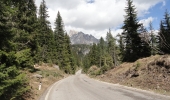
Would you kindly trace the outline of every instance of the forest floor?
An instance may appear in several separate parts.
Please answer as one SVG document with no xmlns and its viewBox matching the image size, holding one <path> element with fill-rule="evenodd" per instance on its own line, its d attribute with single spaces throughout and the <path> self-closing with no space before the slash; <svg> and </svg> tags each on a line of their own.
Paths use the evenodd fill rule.
<svg viewBox="0 0 170 100">
<path fill-rule="evenodd" d="M 155 55 L 157 56 L 153 56 L 146 58 L 140 59 L 133 63 L 124 63 L 106 72 L 105 74 L 94 77 L 97 78 L 99 80 L 111 83 L 123 85 L 127 86 L 141 89 L 150 91 L 161 94 L 166 95 L 170 95 L 170 55 Z"/>
<path fill-rule="evenodd" d="M 27 71 L 25 72 L 28 78 L 30 87 L 31 89 L 31 94 L 30 92 L 29 96 L 26 97 L 26 100 L 38 100 L 40 96 L 44 93 L 47 88 L 55 82 L 60 80 L 63 79 L 63 78 L 69 76 L 67 75 L 63 72 L 61 71 L 57 68 L 56 67 L 56 66 L 48 64 L 42 64 L 40 65 L 35 65 L 34 68 L 35 66 L 35 71 L 33 72 L 32 73 Z M 39 90 L 39 86 L 41 83 L 41 90 Z"/>
</svg>

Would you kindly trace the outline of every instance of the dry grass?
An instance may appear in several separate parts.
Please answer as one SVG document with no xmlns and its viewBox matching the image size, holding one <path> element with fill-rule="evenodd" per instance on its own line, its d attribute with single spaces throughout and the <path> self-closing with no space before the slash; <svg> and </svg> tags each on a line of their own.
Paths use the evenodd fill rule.
<svg viewBox="0 0 170 100">
<path fill-rule="evenodd" d="M 97 77 L 98 78 L 101 80 L 113 83 L 117 83 L 128 86 L 152 91 L 163 94 L 168 95 L 170 95 L 170 56 L 168 55 L 159 56 L 161 55 L 155 55 L 157 56 L 153 56 L 146 58 L 140 59 L 133 63 L 124 63 L 117 67 L 113 69 L 108 71 L 104 74 Z"/>
<path fill-rule="evenodd" d="M 66 76 L 63 72 L 53 67 L 52 65 L 46 64 L 42 63 L 44 64 L 38 65 L 36 65 L 34 66 L 37 71 L 33 73 L 27 72 L 25 73 L 28 75 L 29 79 L 29 84 L 31 87 L 31 94 L 29 95 L 32 95 L 28 98 L 26 99 L 28 100 L 38 100 L 38 99 L 43 93 L 50 85 Z M 39 90 L 39 85 L 41 81 L 42 85 L 41 90 Z M 42 75 L 42 79 L 41 77 Z"/>
</svg>

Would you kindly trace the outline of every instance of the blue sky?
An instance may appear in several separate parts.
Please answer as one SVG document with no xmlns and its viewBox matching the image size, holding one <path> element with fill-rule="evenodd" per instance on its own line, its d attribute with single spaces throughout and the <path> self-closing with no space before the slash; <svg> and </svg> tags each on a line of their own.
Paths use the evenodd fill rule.
<svg viewBox="0 0 170 100">
<path fill-rule="evenodd" d="M 52 28 L 54 28 L 54 22 L 56 18 L 57 12 L 60 11 L 61 16 L 62 16 L 66 31 L 67 31 L 68 34 L 70 30 L 79 31 L 81 31 L 87 34 L 90 34 L 94 36 L 99 39 L 101 36 L 105 38 L 107 32 L 110 27 L 112 30 L 112 35 L 115 36 L 123 31 L 120 28 L 123 24 L 125 12 L 124 10 L 126 6 L 126 0 L 45 0 L 48 8 L 49 20 L 51 23 Z M 154 30 L 159 30 L 160 19 L 161 20 L 162 20 L 166 9 L 170 12 L 170 0 L 133 0 L 138 12 L 138 16 L 139 22 L 143 23 L 145 27 L 149 27 L 149 22 L 152 21 Z M 42 0 L 36 0 L 36 4 L 38 8 Z"/>
<path fill-rule="evenodd" d="M 164 12 L 165 14 L 166 8 L 170 13 L 170 0 L 164 0 L 166 1 L 165 4 L 165 5 L 161 2 L 157 4 L 151 8 L 150 8 L 148 12 L 149 12 L 149 13 L 145 15 L 146 16 L 140 18 L 140 19 L 144 18 L 153 17 L 154 19 L 152 23 L 155 30 L 159 30 L 160 22 L 164 17 Z"/>
</svg>

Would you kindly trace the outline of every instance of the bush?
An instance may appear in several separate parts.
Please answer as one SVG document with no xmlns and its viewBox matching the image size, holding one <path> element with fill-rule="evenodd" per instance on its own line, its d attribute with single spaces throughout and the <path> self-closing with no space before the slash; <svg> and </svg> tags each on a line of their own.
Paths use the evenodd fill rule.
<svg viewBox="0 0 170 100">
<path fill-rule="evenodd" d="M 110 67 L 106 65 L 102 66 L 100 70 L 100 74 L 103 74 L 110 69 Z"/>
<path fill-rule="evenodd" d="M 22 100 L 22 96 L 31 89 L 29 88 L 28 83 L 26 79 L 25 75 L 18 71 L 18 69 L 14 66 L 6 67 L 6 65 L 4 64 L 2 65 L 0 65 L 0 99 L 3 100 Z"/>
<path fill-rule="evenodd" d="M 19 64 L 16 61 L 16 57 L 14 53 L 15 52 L 11 52 L 7 53 L 2 51 L 0 51 L 0 100 L 22 100 L 23 95 L 27 92 L 29 92 L 30 88 L 29 90 L 28 82 L 25 76 L 26 75 L 21 72 L 20 73 L 19 67 L 17 67 L 15 66 Z"/>
<path fill-rule="evenodd" d="M 100 68 L 99 68 L 96 66 L 91 66 L 88 71 L 88 74 L 92 75 L 96 75 L 94 76 L 99 75 L 100 75 Z"/>
</svg>

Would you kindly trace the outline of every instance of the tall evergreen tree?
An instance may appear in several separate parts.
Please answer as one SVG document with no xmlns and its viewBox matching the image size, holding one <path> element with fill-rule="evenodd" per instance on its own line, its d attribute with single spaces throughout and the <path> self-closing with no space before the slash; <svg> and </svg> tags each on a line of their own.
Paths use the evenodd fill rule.
<svg viewBox="0 0 170 100">
<path fill-rule="evenodd" d="M 43 28 L 46 28 L 43 30 L 48 30 L 50 27 L 50 22 L 46 19 L 49 17 L 47 9 L 48 11 L 48 8 L 47 8 L 45 0 L 42 0 L 42 1 L 39 8 L 39 16 L 38 16 L 40 23 Z"/>
<path fill-rule="evenodd" d="M 160 50 L 164 52 L 166 54 L 170 54 L 170 16 L 167 10 L 165 12 L 164 19 L 161 21 L 160 26 L 159 39 L 160 37 L 159 42 L 160 40 L 159 44 Z"/>
<path fill-rule="evenodd" d="M 27 83 L 26 79 L 23 74 L 19 71 L 19 66 L 22 64 L 17 62 L 17 57 L 14 50 L 12 46 L 13 46 L 12 44 L 14 36 L 11 29 L 12 29 L 11 19 L 11 15 L 12 11 L 10 3 L 9 4 L 8 0 L 1 0 L 0 3 L 0 23 L 0 46 L 1 44 L 0 49 L 0 99 L 3 100 L 21 100 L 23 99 L 22 96 L 28 89 L 26 85 L 27 85 Z"/>
<path fill-rule="evenodd" d="M 9 19 L 8 15 L 9 16 L 8 12 L 9 13 L 11 13 L 7 10 L 9 10 L 8 6 L 4 3 L 6 1 L 3 0 L 1 1 L 0 2 L 0 9 L 1 7 L 0 12 L 0 24 L 1 22 L 0 27 L 0 50 L 2 50 L 9 51 L 10 41 L 13 37 L 13 35 L 10 29 L 11 27 L 11 25 L 7 24 Z"/>
<path fill-rule="evenodd" d="M 94 43 L 91 49 L 89 54 L 89 58 L 87 59 L 90 59 L 90 63 L 91 67 L 93 65 L 98 65 L 98 59 L 99 61 L 98 56 L 97 45 L 95 44 Z M 102 51 L 102 48 L 101 49 Z"/>
<path fill-rule="evenodd" d="M 118 64 L 118 58 L 117 54 L 118 56 L 117 52 L 116 39 L 114 38 L 113 37 L 111 33 L 111 31 L 109 28 L 109 32 L 107 34 L 106 38 L 108 46 L 107 45 L 108 49 L 108 52 L 111 56 L 114 61 L 113 64 L 114 62 L 114 66 L 117 66 Z"/>
<path fill-rule="evenodd" d="M 151 51 L 151 55 L 154 55 L 159 53 L 160 51 L 158 48 L 158 36 L 154 34 L 153 30 L 154 31 L 152 24 L 152 22 L 149 23 L 150 37 L 150 41 Z"/>
<path fill-rule="evenodd" d="M 58 64 L 61 65 L 63 62 L 63 58 L 62 58 L 64 54 L 63 50 L 64 48 L 64 36 L 65 38 L 64 33 L 64 25 L 62 19 L 61 15 L 60 17 L 60 12 L 58 12 L 57 17 L 55 21 L 55 25 L 54 36 L 56 48 L 55 47 L 56 52 L 56 56 L 58 60 Z"/>
<path fill-rule="evenodd" d="M 76 67 L 74 57 L 72 52 L 71 49 L 69 36 L 68 36 L 66 32 L 65 34 L 64 28 L 64 24 L 62 20 L 62 18 L 60 14 L 60 12 L 58 12 L 57 17 L 55 21 L 54 39 L 55 43 L 55 53 L 57 60 L 56 62 L 60 67 L 62 69 L 67 73 L 75 73 Z"/>
<path fill-rule="evenodd" d="M 137 14 L 135 6 L 133 5 L 133 1 L 131 0 L 127 0 L 127 6 L 125 10 L 126 14 L 123 27 L 121 28 L 124 30 L 122 34 L 124 35 L 125 39 L 125 53 L 123 59 L 124 57 L 123 61 L 134 61 L 138 59 L 142 54 L 142 53 L 146 52 L 142 49 L 141 51 L 141 46 L 143 45 L 140 36 L 139 38 L 138 29 L 140 28 L 141 24 L 139 24 L 137 18 Z"/>
<path fill-rule="evenodd" d="M 73 51 L 71 50 L 71 46 L 70 37 L 66 34 L 65 33 L 65 37 L 66 45 L 65 43 L 66 48 L 65 49 L 67 50 L 68 54 L 69 62 L 70 60 L 71 73 L 75 73 L 76 69 L 76 65 L 75 56 L 73 55 Z"/>
<path fill-rule="evenodd" d="M 25 67 L 31 66 L 33 63 L 32 57 L 33 58 L 35 58 L 36 53 L 35 49 L 37 48 L 37 45 L 35 37 L 37 32 L 37 25 L 38 25 L 36 13 L 36 8 L 34 0 L 22 0 L 19 2 L 15 4 L 16 8 L 18 8 L 16 14 L 18 16 L 14 17 L 13 23 L 14 22 L 16 23 L 14 27 L 13 25 L 13 32 L 15 33 L 14 42 L 16 47 L 15 50 L 18 53 L 22 54 L 24 53 L 25 57 L 27 56 L 27 58 L 25 62 Z"/>
<path fill-rule="evenodd" d="M 125 50 L 124 47 L 125 49 L 124 38 L 122 34 L 118 34 L 117 36 L 119 38 L 118 41 L 119 46 L 118 44 L 119 48 L 119 55 L 118 53 L 119 57 L 119 61 L 123 61 L 124 57 L 123 59 Z"/>
<path fill-rule="evenodd" d="M 39 56 L 38 56 L 40 61 L 47 62 L 51 62 L 51 57 L 53 50 L 51 49 L 53 42 L 54 38 L 53 40 L 53 33 L 50 26 L 50 23 L 47 18 L 49 17 L 47 11 L 48 13 L 47 9 L 48 9 L 46 5 L 46 2 L 43 0 L 42 1 L 39 8 L 39 14 L 38 18 L 39 24 L 39 33 L 37 37 L 38 41 L 37 39 L 39 47 Z"/>
<path fill-rule="evenodd" d="M 143 25 L 142 23 L 138 30 L 139 35 L 141 39 L 141 44 L 139 45 L 140 49 L 139 57 L 143 58 L 141 57 L 147 57 L 151 55 L 151 51 L 150 40 L 150 35 L 146 28 L 143 26 Z"/>
<path fill-rule="evenodd" d="M 99 61 L 98 61 L 99 62 L 99 66 L 102 67 L 104 64 L 107 64 L 105 63 L 105 60 L 106 59 L 105 56 L 107 54 L 107 46 L 106 46 L 106 42 L 104 40 L 103 37 L 102 37 L 99 39 L 99 42 L 97 46 L 98 48 L 97 49 L 98 50 L 98 53 L 96 53 L 97 55 L 95 55 Z M 99 57 L 97 57 L 98 55 Z M 93 48 L 92 49 L 93 50 Z M 99 54 L 99 55 L 98 54 Z"/>
<path fill-rule="evenodd" d="M 99 41 L 99 45 L 100 51 L 101 54 L 105 54 L 106 52 L 106 43 L 103 38 L 102 36 Z"/>
</svg>

